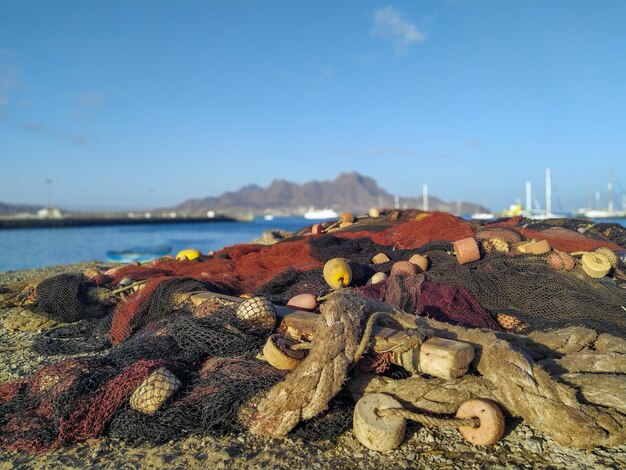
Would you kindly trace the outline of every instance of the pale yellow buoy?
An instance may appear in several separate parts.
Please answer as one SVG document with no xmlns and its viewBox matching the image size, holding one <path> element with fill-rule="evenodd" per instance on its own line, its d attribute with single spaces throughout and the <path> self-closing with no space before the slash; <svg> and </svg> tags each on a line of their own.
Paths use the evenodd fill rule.
<svg viewBox="0 0 626 470">
<path fill-rule="evenodd" d="M 344 258 L 334 258 L 326 262 L 323 269 L 323 276 L 330 287 L 334 288 L 345 287 L 349 285 L 352 280 L 352 271 L 346 259 Z"/>
</svg>

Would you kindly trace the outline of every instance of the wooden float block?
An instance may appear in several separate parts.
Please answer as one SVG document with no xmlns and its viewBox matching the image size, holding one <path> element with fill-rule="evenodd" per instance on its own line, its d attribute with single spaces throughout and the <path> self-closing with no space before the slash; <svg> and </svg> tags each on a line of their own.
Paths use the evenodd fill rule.
<svg viewBox="0 0 626 470">
<path fill-rule="evenodd" d="M 433 337 L 424 342 L 421 346 L 419 353 L 419 370 L 423 373 L 437 377 L 449 379 L 461 377 L 467 372 L 470 364 L 474 357 L 474 351 L 473 346 L 468 343 L 441 338 Z"/>
</svg>

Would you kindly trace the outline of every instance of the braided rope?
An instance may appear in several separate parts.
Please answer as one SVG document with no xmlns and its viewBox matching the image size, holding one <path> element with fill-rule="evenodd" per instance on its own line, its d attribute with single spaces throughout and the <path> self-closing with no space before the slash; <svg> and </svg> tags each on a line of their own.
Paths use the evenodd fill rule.
<svg viewBox="0 0 626 470">
<path fill-rule="evenodd" d="M 400 416 L 419 423 L 427 427 L 455 428 L 464 427 L 480 427 L 480 420 L 477 418 L 468 418 L 464 419 L 454 418 L 443 418 L 430 416 L 409 411 L 402 408 L 387 408 L 380 410 L 376 410 L 376 414 L 381 417 L 390 416 Z"/>
</svg>

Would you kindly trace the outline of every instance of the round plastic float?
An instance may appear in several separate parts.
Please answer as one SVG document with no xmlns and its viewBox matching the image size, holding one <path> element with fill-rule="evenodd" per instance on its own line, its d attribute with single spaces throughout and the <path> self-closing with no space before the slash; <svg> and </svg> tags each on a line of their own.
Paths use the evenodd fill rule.
<svg viewBox="0 0 626 470">
<path fill-rule="evenodd" d="M 464 264 L 479 260 L 480 258 L 480 253 L 478 245 L 475 239 L 471 237 L 463 239 L 453 242 L 454 250 L 457 260 L 459 264 Z"/>
<path fill-rule="evenodd" d="M 298 343 L 297 342 L 288 338 L 286 338 L 279 334 L 272 334 L 268 339 L 263 349 L 263 355 L 267 362 L 275 368 L 281 370 L 295 370 L 307 353 L 303 350 L 292 350 L 291 347 Z"/>
<path fill-rule="evenodd" d="M 463 403 L 459 408 L 456 414 L 456 418 L 478 418 L 481 424 L 477 427 L 462 426 L 458 428 L 463 437 L 472 444 L 479 445 L 488 445 L 493 444 L 501 438 L 504 432 L 505 426 L 505 421 L 504 416 L 498 405 L 489 400 L 483 399 L 472 399 Z"/>
</svg>

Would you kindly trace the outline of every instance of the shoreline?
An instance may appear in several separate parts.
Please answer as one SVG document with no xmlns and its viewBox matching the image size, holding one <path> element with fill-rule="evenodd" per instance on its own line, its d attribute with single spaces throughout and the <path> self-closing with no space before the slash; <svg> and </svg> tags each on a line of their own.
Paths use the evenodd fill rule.
<svg viewBox="0 0 626 470">
<path fill-rule="evenodd" d="M 46 218 L 42 219 L 32 218 L 0 218 L 0 229 L 26 229 L 49 228 L 85 227 L 96 226 L 117 226 L 130 225 L 179 224 L 202 223 L 235 222 L 247 222 L 246 220 L 233 217 L 221 216 L 217 216 L 212 218 L 204 217 L 186 217 L 182 218 L 166 217 L 134 218 L 124 217 L 110 217 L 88 218 L 78 217 L 56 218 Z"/>
</svg>

